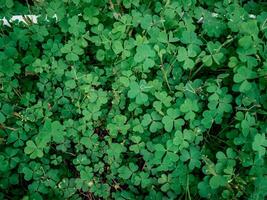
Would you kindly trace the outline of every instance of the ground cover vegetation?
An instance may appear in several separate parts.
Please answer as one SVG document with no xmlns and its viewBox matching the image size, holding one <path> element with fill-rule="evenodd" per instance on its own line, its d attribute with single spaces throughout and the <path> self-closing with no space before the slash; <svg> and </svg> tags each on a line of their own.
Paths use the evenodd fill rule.
<svg viewBox="0 0 267 200">
<path fill-rule="evenodd" d="M 14 21 L 7 27 L 1 23 L 0 42 L 0 199 L 119 199 L 188 199 L 239 199 L 262 200 L 267 197 L 267 166 L 266 162 L 267 132 L 267 48 L 266 44 L 267 32 L 267 4 L 263 1 L 221 0 L 71 0 L 38 0 L 30 1 L 0 0 L 0 16 L 8 19 L 14 15 L 39 14 L 37 25 L 25 17 L 26 23 Z"/>
</svg>

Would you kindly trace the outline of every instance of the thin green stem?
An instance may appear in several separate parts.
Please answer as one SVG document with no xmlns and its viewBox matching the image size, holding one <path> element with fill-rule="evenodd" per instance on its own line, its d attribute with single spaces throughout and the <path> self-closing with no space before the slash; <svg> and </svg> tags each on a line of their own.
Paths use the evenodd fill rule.
<svg viewBox="0 0 267 200">
<path fill-rule="evenodd" d="M 191 197 L 189 185 L 189 173 L 187 176 L 187 184 L 186 191 L 188 199 L 191 200 Z"/>
<path fill-rule="evenodd" d="M 26 0 L 26 3 L 30 14 L 32 15 L 32 14 L 28 0 Z"/>
<path fill-rule="evenodd" d="M 204 62 L 192 75 L 190 79 L 193 79 L 200 70 L 204 67 Z"/>
<path fill-rule="evenodd" d="M 230 36 L 230 39 L 226 40 L 216 51 L 217 54 L 223 47 L 224 47 L 228 44 L 232 42 L 235 38 L 235 37 Z"/>
<path fill-rule="evenodd" d="M 172 92 L 170 85 L 168 81 L 167 75 L 165 69 L 164 71 L 163 65 L 160 65 L 162 73 L 163 73 L 163 76 L 167 85 L 168 89 Z"/>
</svg>

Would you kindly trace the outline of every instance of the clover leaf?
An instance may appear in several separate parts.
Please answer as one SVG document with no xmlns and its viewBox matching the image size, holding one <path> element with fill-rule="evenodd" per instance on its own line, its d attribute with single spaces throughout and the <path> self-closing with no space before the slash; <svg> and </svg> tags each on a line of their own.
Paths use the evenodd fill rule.
<svg viewBox="0 0 267 200">
<path fill-rule="evenodd" d="M 74 41 L 70 41 L 61 48 L 61 52 L 65 54 L 66 54 L 66 60 L 71 61 L 77 61 L 79 60 L 79 56 L 83 54 L 84 52 L 80 45 L 77 45 L 75 41 L 73 40 Z"/>
<path fill-rule="evenodd" d="M 114 161 L 118 161 L 120 158 L 122 153 L 126 151 L 126 149 L 122 144 L 116 143 L 112 143 L 107 151 L 108 157 L 110 160 L 111 161 L 116 160 Z"/>
<path fill-rule="evenodd" d="M 1 112 L 0 113 L 0 123 L 4 123 L 6 119 L 5 115 Z"/>
<path fill-rule="evenodd" d="M 152 58 L 156 56 L 154 55 L 156 55 L 154 50 L 147 44 L 143 44 L 139 46 L 136 49 L 136 53 L 134 57 L 135 62 L 139 63 L 147 59 L 148 58 Z"/>
<path fill-rule="evenodd" d="M 226 180 L 223 176 L 217 175 L 213 176 L 212 176 L 209 181 L 209 184 L 212 189 L 216 189 L 222 186 L 225 186 L 226 184 Z"/>
<path fill-rule="evenodd" d="M 1 21 L 0 58 L 0 199 L 186 199 L 266 199 L 267 195 L 266 161 L 267 79 L 267 15 L 265 1 L 226 1 L 166 0 L 162 1 L 120 0 L 79 0 L 27 1 L 1 0 L 0 5 Z"/>
<path fill-rule="evenodd" d="M 186 113 L 185 118 L 187 121 L 188 119 L 193 120 L 195 117 L 195 113 L 193 113 L 199 111 L 199 107 L 196 100 L 194 100 L 186 99 L 184 103 L 180 106 L 180 110 L 185 113 Z"/>
<path fill-rule="evenodd" d="M 127 132 L 130 127 L 130 125 L 126 123 L 127 118 L 125 116 L 121 115 L 117 115 L 113 118 L 112 123 L 107 124 L 107 129 L 108 129 L 110 134 L 112 137 L 116 137 L 118 133 L 123 133 L 121 134 L 126 135 Z"/>
<path fill-rule="evenodd" d="M 112 47 L 112 48 L 116 55 L 117 54 L 118 54 L 122 52 L 123 50 L 124 49 L 121 41 L 116 40 L 116 41 L 113 42 Z"/>
<path fill-rule="evenodd" d="M 163 118 L 156 112 L 154 111 L 150 114 L 145 114 L 141 123 L 142 123 L 142 125 L 146 127 L 149 126 L 149 130 L 153 133 L 154 133 L 163 128 L 163 126 L 161 122 L 161 118 Z"/>
<path fill-rule="evenodd" d="M 164 125 L 164 127 L 167 132 L 171 132 L 173 129 L 174 128 L 179 128 L 184 124 L 184 120 L 179 118 L 178 118 L 181 114 L 179 110 L 177 109 L 169 108 L 167 111 L 167 115 L 162 118 L 162 122 Z"/>
<path fill-rule="evenodd" d="M 194 142 L 195 140 L 195 134 L 192 130 L 188 130 L 186 129 L 182 132 L 181 130 L 177 130 L 174 135 L 173 142 L 174 145 L 178 146 L 179 151 L 180 150 L 188 148 L 190 143 Z"/>
<path fill-rule="evenodd" d="M 183 68 L 186 69 L 191 69 L 193 68 L 195 64 L 193 60 L 189 58 L 191 57 L 184 47 L 182 47 L 177 51 L 179 52 L 177 57 L 178 61 L 182 62 L 183 61 L 184 61 Z"/>
<path fill-rule="evenodd" d="M 130 150 L 135 152 L 136 153 L 140 153 L 143 148 L 145 147 L 145 143 L 143 142 L 141 142 L 141 137 L 139 136 L 132 136 L 131 138 L 131 142 L 132 140 L 134 144 L 129 147 Z"/>
<path fill-rule="evenodd" d="M 133 99 L 134 98 L 135 98 L 135 102 L 140 105 L 144 104 L 148 102 L 148 95 L 145 93 L 149 91 L 151 87 L 147 85 L 147 83 L 143 80 L 142 79 L 139 83 L 134 81 L 135 82 L 131 82 L 129 86 L 130 86 L 130 89 L 127 94 L 129 98 Z"/>
<path fill-rule="evenodd" d="M 19 64 L 18 63 L 14 63 L 16 62 L 12 59 L 8 59 L 4 62 L 2 62 L 2 64 L 0 66 L 0 72 L 6 75 L 7 76 L 11 77 L 15 74 L 21 73 L 20 72 L 20 68 L 21 68 Z"/>
<path fill-rule="evenodd" d="M 211 66 L 214 62 L 218 65 L 222 63 L 224 60 L 224 55 L 221 51 L 221 46 L 219 42 L 214 43 L 212 42 L 208 42 L 207 44 L 207 48 L 208 54 L 204 56 L 202 60 L 206 67 L 207 66 Z"/>
<path fill-rule="evenodd" d="M 192 170 L 196 167 L 199 168 L 200 168 L 201 164 L 200 159 L 199 161 L 200 157 L 200 151 L 196 148 L 192 147 L 191 146 L 189 151 L 188 151 L 184 149 L 181 152 L 180 160 L 182 160 L 184 162 L 189 160 L 189 169 Z"/>
<path fill-rule="evenodd" d="M 252 148 L 253 150 L 258 152 L 259 157 L 264 156 L 266 151 L 267 145 L 267 141 L 265 137 L 265 134 L 256 134 L 254 138 L 254 140 L 252 144 Z"/>
<path fill-rule="evenodd" d="M 246 137 L 250 134 L 248 133 L 255 133 L 257 132 L 255 128 L 254 127 L 256 124 L 255 118 L 252 116 L 248 114 L 247 114 L 245 118 L 245 119 L 242 120 L 241 123 L 242 132 L 245 137 Z"/>
<path fill-rule="evenodd" d="M 138 167 L 133 163 L 129 163 L 129 167 L 125 166 L 123 166 L 118 169 L 119 174 L 119 178 L 120 177 L 126 180 L 130 178 L 135 171 L 137 171 Z"/>
<path fill-rule="evenodd" d="M 201 45 L 202 43 L 202 41 L 200 40 L 195 32 L 188 30 L 186 30 L 182 32 L 181 41 L 182 43 L 186 44 L 190 44 Z"/>
<path fill-rule="evenodd" d="M 237 69 L 237 73 L 234 75 L 234 79 L 233 77 L 234 82 L 239 83 L 240 83 L 247 80 L 252 79 L 254 79 L 256 77 L 256 73 L 250 69 L 244 66 L 242 66 Z"/>
<path fill-rule="evenodd" d="M 38 156 L 39 158 L 43 157 L 44 154 L 42 149 L 41 148 L 37 146 L 35 142 L 31 140 L 30 140 L 26 142 L 26 146 L 24 150 L 24 151 L 26 154 L 30 154 L 30 158 L 33 159 L 37 158 Z"/>
<path fill-rule="evenodd" d="M 208 13 L 204 15 L 205 19 L 203 25 L 202 24 L 203 29 L 207 34 L 208 36 L 213 37 L 220 37 L 224 33 L 227 28 L 227 27 L 223 21 L 213 16 L 212 17 L 212 13 Z"/>
<path fill-rule="evenodd" d="M 84 33 L 85 31 L 85 26 L 86 26 L 84 22 L 79 22 L 79 20 L 78 16 L 73 16 L 72 18 L 68 19 L 68 24 L 70 25 L 69 30 L 70 33 L 77 37 L 78 36 Z"/>
<path fill-rule="evenodd" d="M 83 16 L 84 19 L 89 22 L 90 25 L 94 25 L 98 24 L 99 20 L 97 17 L 99 14 L 99 10 L 94 6 L 89 6 L 91 7 L 86 7 L 83 11 L 84 15 Z"/>
</svg>

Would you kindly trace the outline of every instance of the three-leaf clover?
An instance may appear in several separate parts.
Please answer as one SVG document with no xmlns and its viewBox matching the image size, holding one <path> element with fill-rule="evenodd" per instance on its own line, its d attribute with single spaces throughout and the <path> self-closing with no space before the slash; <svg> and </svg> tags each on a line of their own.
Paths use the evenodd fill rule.
<svg viewBox="0 0 267 200">
<path fill-rule="evenodd" d="M 99 13 L 99 9 L 98 9 L 94 6 L 90 6 L 85 8 L 83 14 L 84 12 L 83 17 L 84 19 L 89 22 L 90 25 L 94 25 L 98 24 L 99 20 L 97 17 Z"/>
<path fill-rule="evenodd" d="M 162 122 L 164 125 L 164 127 L 167 132 L 171 132 L 173 129 L 174 128 L 180 128 L 183 124 L 184 126 L 184 120 L 179 118 L 178 118 L 181 114 L 179 110 L 178 109 L 170 108 L 167 111 L 167 115 L 166 115 L 162 118 Z"/>
<path fill-rule="evenodd" d="M 201 153 L 200 153 L 199 149 L 195 148 L 197 147 L 191 146 L 189 150 L 189 151 L 185 149 L 184 148 L 181 152 L 180 160 L 182 160 L 184 162 L 189 160 L 189 169 L 192 170 L 193 170 L 195 167 L 200 168 L 201 165 L 200 158 Z"/>
<path fill-rule="evenodd" d="M 148 95 L 146 94 L 150 89 L 151 87 L 148 85 L 147 85 L 146 81 L 142 80 L 139 83 L 134 81 L 129 84 L 130 89 L 127 94 L 129 98 L 134 99 L 135 99 L 135 102 L 140 105 L 144 104 L 148 102 Z"/>
<path fill-rule="evenodd" d="M 253 150 L 258 152 L 259 157 L 261 157 L 265 155 L 267 146 L 267 141 L 265 135 L 266 134 L 256 134 L 254 138 L 254 140 L 252 144 L 252 148 Z"/>
<path fill-rule="evenodd" d="M 111 143 L 108 150 L 107 149 L 108 158 L 110 162 L 114 161 L 118 161 L 120 158 L 122 153 L 126 151 L 126 149 L 122 144 L 116 143 Z"/>
<path fill-rule="evenodd" d="M 85 30 L 86 24 L 84 22 L 80 22 L 78 16 L 73 16 L 72 18 L 68 19 L 68 24 L 70 25 L 69 30 L 69 32 L 73 34 L 73 35 L 77 37 L 85 32 Z"/>
<path fill-rule="evenodd" d="M 150 114 L 148 114 L 148 113 L 143 116 L 142 125 L 145 127 L 149 126 L 149 132 L 150 130 L 153 134 L 154 133 L 163 128 L 163 126 L 161 122 L 162 117 L 156 112 L 154 111 Z"/>
<path fill-rule="evenodd" d="M 156 54 L 154 50 L 150 47 L 151 46 L 147 44 L 143 44 L 139 46 L 137 46 L 136 51 L 136 55 L 135 53 L 134 59 L 136 63 L 140 63 L 140 62 L 144 61 L 149 58 L 154 58 Z"/>
<path fill-rule="evenodd" d="M 115 54 L 117 54 L 121 53 L 124 49 L 122 42 L 119 40 L 117 40 L 112 43 L 112 48 Z"/>
<path fill-rule="evenodd" d="M 182 32 L 181 39 L 180 39 L 182 43 L 186 44 L 190 44 L 201 45 L 202 43 L 202 42 L 198 37 L 196 33 L 190 30 L 185 30 Z"/>
<path fill-rule="evenodd" d="M 209 184 L 212 189 L 216 189 L 220 187 L 220 186 L 224 186 L 228 183 L 227 182 L 226 178 L 220 175 L 214 175 L 216 176 L 212 176 L 209 181 Z"/>
<path fill-rule="evenodd" d="M 83 54 L 84 52 L 80 45 L 77 45 L 77 42 L 75 40 L 71 40 L 73 41 L 70 41 L 61 48 L 61 52 L 65 54 L 66 54 L 66 60 L 71 61 L 77 61 L 79 60 L 79 56 Z"/>
<path fill-rule="evenodd" d="M 127 132 L 130 127 L 130 125 L 128 124 L 126 124 L 127 118 L 125 116 L 121 115 L 116 115 L 112 120 L 112 122 L 107 125 L 107 129 L 109 130 L 109 134 L 113 137 L 116 137 L 118 133 L 123 133 L 121 134 L 126 135 Z"/>
<path fill-rule="evenodd" d="M 118 169 L 119 177 L 126 180 L 130 178 L 132 175 L 133 174 L 138 170 L 138 166 L 137 166 L 133 163 L 129 163 L 129 167 L 125 166 L 123 166 Z"/>
<path fill-rule="evenodd" d="M 188 148 L 190 143 L 194 142 L 195 138 L 195 134 L 192 130 L 188 130 L 186 129 L 182 132 L 181 130 L 177 130 L 174 135 L 173 142 L 174 145 L 178 146 L 179 151 L 180 150 Z"/>
<path fill-rule="evenodd" d="M 178 61 L 183 62 L 183 68 L 186 69 L 191 69 L 195 66 L 195 62 L 192 58 L 196 57 L 199 51 L 200 51 L 198 46 L 196 45 L 190 44 L 189 46 L 188 44 L 188 49 L 184 48 L 186 47 L 181 47 L 178 49 L 178 53 L 177 57 Z"/>
<path fill-rule="evenodd" d="M 212 43 L 214 42 L 208 42 L 207 44 L 207 48 L 208 54 L 204 56 L 202 60 L 205 66 L 211 66 L 214 62 L 218 65 L 222 63 L 224 59 L 224 55 L 221 51 L 221 44 L 218 42 Z"/>
<path fill-rule="evenodd" d="M 139 153 L 140 153 L 141 149 L 143 149 L 144 146 L 145 148 L 145 143 L 140 141 L 143 139 L 139 136 L 135 136 L 135 135 L 131 137 L 131 140 L 134 144 L 129 147 L 130 150 L 135 152 L 136 154 Z"/>
<path fill-rule="evenodd" d="M 199 107 L 197 103 L 197 100 L 185 99 L 184 103 L 180 106 L 180 111 L 187 114 L 185 114 L 185 119 L 188 120 L 193 120 L 195 117 L 195 112 L 198 112 L 199 111 Z"/>
<path fill-rule="evenodd" d="M 237 73 L 234 76 L 234 82 L 239 83 L 243 82 L 245 80 L 252 79 L 256 78 L 256 74 L 257 76 L 256 72 L 253 71 L 247 67 L 243 66 L 242 66 L 237 69 Z"/>
<path fill-rule="evenodd" d="M 42 148 L 38 147 L 36 143 L 34 141 L 30 140 L 26 142 L 26 146 L 24 150 L 24 151 L 26 154 L 30 154 L 30 158 L 33 159 L 37 158 L 38 156 L 39 158 L 43 157 L 44 154 Z"/>
</svg>

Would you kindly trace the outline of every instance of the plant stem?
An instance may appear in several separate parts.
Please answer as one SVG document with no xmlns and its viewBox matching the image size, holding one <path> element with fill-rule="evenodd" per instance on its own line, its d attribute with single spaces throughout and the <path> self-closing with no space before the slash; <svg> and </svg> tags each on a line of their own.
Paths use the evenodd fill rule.
<svg viewBox="0 0 267 200">
<path fill-rule="evenodd" d="M 203 62 L 202 64 L 192 75 L 190 79 L 193 79 L 196 75 L 204 66 Z"/>
<path fill-rule="evenodd" d="M 162 73 L 163 73 L 163 76 L 167 85 L 168 89 L 172 92 L 170 85 L 168 81 L 166 72 L 163 67 L 163 65 L 160 65 Z"/>
</svg>

